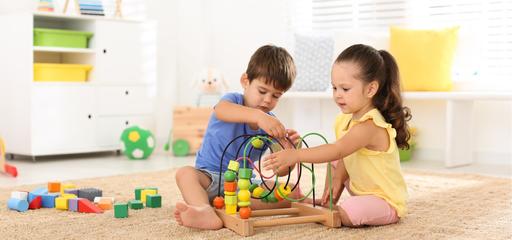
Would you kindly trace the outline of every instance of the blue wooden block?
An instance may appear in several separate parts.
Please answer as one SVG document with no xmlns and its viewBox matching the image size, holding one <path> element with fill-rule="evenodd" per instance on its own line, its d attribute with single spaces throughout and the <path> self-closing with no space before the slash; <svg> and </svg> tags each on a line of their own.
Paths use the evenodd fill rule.
<svg viewBox="0 0 512 240">
<path fill-rule="evenodd" d="M 29 207 L 28 201 L 24 200 L 22 200 L 14 198 L 10 198 L 8 201 L 8 208 L 14 210 L 16 210 L 20 212 L 24 212 L 28 210 L 28 205 Z"/>
<path fill-rule="evenodd" d="M 57 193 L 49 193 L 47 194 L 42 194 L 42 207 L 45 208 L 55 208 L 55 198 L 59 196 L 61 194 Z"/>
<path fill-rule="evenodd" d="M 68 200 L 68 209 L 69 211 L 78 212 L 78 198 L 72 198 Z"/>
<path fill-rule="evenodd" d="M 48 194 L 48 191 L 46 187 L 40 187 L 42 188 L 38 188 L 30 192 L 29 193 L 28 198 L 28 202 L 32 202 L 32 200 L 38 196 L 42 196 L 42 194 Z"/>
</svg>

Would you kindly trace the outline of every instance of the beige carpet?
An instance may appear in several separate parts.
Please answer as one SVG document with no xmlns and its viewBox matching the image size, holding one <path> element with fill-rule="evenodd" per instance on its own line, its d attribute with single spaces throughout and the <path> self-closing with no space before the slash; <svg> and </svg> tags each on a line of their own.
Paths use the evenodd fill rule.
<svg viewBox="0 0 512 240">
<path fill-rule="evenodd" d="M 409 203 L 410 213 L 398 224 L 388 226 L 353 229 L 349 228 L 329 229 L 321 225 L 315 224 L 292 225 L 268 228 L 257 228 L 255 235 L 246 239 L 422 239 L 512 239 L 512 180 L 463 174 L 438 174 L 415 171 L 406 171 L 406 178 L 409 188 L 410 199 Z M 30 190 L 42 185 L 25 186 L 8 189 L 0 189 L 0 226 L 0 239 L 222 239 L 240 238 L 228 229 L 213 231 L 205 231 L 190 229 L 177 225 L 172 217 L 173 205 L 181 198 L 174 181 L 174 170 L 156 172 L 82 180 L 72 182 L 83 187 L 97 187 L 103 189 L 104 196 L 113 196 L 120 200 L 129 200 L 133 195 L 133 188 L 141 186 L 157 186 L 163 198 L 163 208 L 131 211 L 128 219 L 114 219 L 112 210 L 102 214 L 83 214 L 51 209 L 42 209 L 20 213 L 6 209 L 6 202 L 12 190 Z"/>
</svg>

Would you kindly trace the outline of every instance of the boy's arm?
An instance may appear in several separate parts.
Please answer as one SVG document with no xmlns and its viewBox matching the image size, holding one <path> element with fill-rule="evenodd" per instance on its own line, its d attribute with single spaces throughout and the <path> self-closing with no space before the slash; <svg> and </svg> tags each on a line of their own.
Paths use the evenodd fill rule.
<svg viewBox="0 0 512 240">
<path fill-rule="evenodd" d="M 286 136 L 286 132 L 284 127 L 278 119 L 258 109 L 248 107 L 222 100 L 215 107 L 214 112 L 217 118 L 222 121 L 229 122 L 247 123 L 252 126 L 256 126 L 260 128 L 270 135 L 276 138 L 282 138 Z"/>
</svg>

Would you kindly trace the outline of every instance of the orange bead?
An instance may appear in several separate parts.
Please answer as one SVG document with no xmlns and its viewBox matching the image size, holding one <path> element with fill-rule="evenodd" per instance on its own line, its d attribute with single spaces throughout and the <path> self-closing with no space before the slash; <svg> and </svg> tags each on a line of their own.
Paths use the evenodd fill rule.
<svg viewBox="0 0 512 240">
<path fill-rule="evenodd" d="M 243 207 L 239 209 L 239 212 L 240 218 L 244 219 L 248 219 L 251 215 L 251 208 L 247 207 Z"/>
<path fill-rule="evenodd" d="M 218 196 L 214 198 L 213 203 L 214 207 L 218 209 L 222 209 L 224 206 L 224 201 L 223 197 Z"/>
<path fill-rule="evenodd" d="M 234 182 L 224 182 L 224 190 L 228 192 L 236 192 L 237 188 L 237 182 L 233 181 Z"/>
</svg>

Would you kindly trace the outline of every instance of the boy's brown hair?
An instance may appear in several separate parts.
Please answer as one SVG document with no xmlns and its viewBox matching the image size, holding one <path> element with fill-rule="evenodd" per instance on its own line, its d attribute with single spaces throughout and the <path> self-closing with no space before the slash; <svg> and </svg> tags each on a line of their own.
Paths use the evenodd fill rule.
<svg viewBox="0 0 512 240">
<path fill-rule="evenodd" d="M 256 52 L 252 55 L 247 68 L 246 73 L 250 82 L 257 78 L 261 78 L 264 79 L 265 83 L 271 85 L 275 88 L 282 91 L 286 91 L 291 87 L 296 75 L 296 69 L 293 58 L 291 56 L 284 48 L 271 45 L 265 45 L 256 50 Z"/>
</svg>

